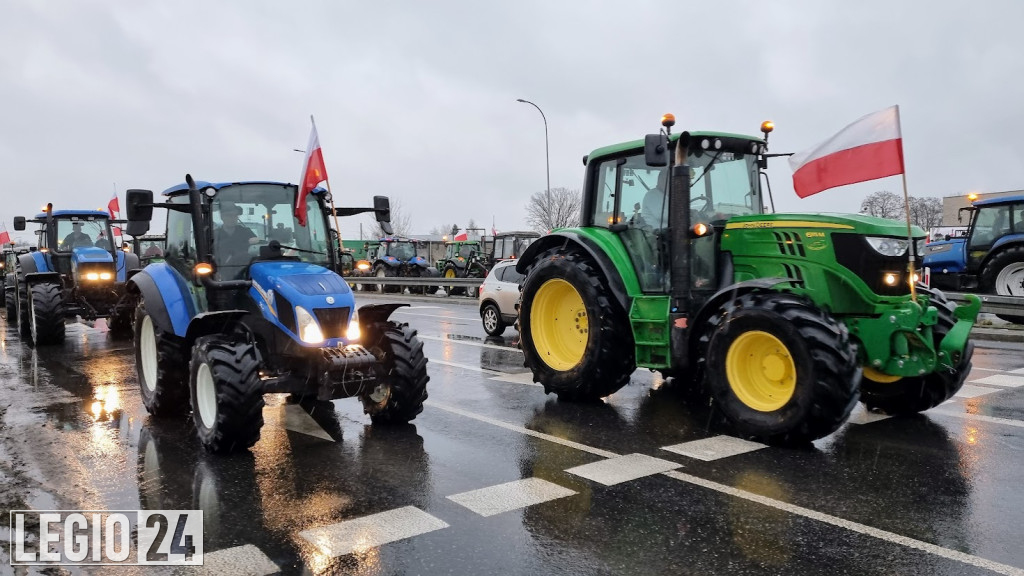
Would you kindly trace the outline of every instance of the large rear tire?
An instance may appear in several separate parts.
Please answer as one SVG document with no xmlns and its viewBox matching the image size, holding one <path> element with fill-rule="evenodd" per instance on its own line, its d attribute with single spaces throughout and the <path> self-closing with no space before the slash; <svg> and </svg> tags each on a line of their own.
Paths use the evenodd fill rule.
<svg viewBox="0 0 1024 576">
<path fill-rule="evenodd" d="M 924 411 L 939 405 L 955 395 L 961 388 L 970 370 L 974 347 L 973 341 L 968 340 L 963 352 L 954 366 L 940 364 L 932 373 L 917 377 L 893 378 L 866 367 L 861 387 L 861 399 L 867 408 L 880 410 L 893 415 L 908 415 Z M 938 320 L 933 329 L 933 340 L 936 347 L 955 324 L 956 320 L 953 314 L 956 305 L 949 302 L 941 292 L 919 287 L 918 291 L 930 296 L 930 303 L 938 309 Z"/>
<path fill-rule="evenodd" d="M 185 353 L 184 341 L 173 334 L 160 330 L 146 309 L 145 302 L 141 302 L 136 309 L 134 341 L 136 363 L 141 397 L 148 412 L 155 417 L 177 415 L 187 412 L 189 405 L 189 391 L 187 383 L 188 358 Z"/>
<path fill-rule="evenodd" d="M 16 322 L 18 326 L 20 338 L 28 340 L 31 336 L 31 329 L 29 317 L 31 316 L 28 299 L 28 288 L 25 282 L 19 281 L 16 286 Z"/>
<path fill-rule="evenodd" d="M 856 347 L 850 340 L 846 327 L 803 297 L 781 292 L 751 292 L 725 304 L 702 325 L 699 346 L 706 361 L 705 370 L 708 387 L 718 408 L 741 434 L 775 444 L 801 444 L 829 435 L 844 423 L 858 400 L 861 372 L 857 362 Z"/>
<path fill-rule="evenodd" d="M 423 404 L 428 396 L 426 387 L 429 380 L 427 369 L 427 360 L 423 353 L 423 343 L 418 339 L 417 331 L 404 324 L 392 322 L 377 322 L 368 327 L 363 339 L 364 346 L 379 360 L 381 379 L 372 390 L 360 396 L 366 412 L 374 424 L 404 424 L 414 419 L 423 409 Z"/>
<path fill-rule="evenodd" d="M 981 287 L 984 292 L 1004 296 L 1024 296 L 1024 246 L 1013 246 L 1003 250 L 991 259 L 985 266 L 981 273 L 980 278 Z M 999 314 L 998 317 L 1006 321 L 1019 324 L 1024 324 L 1024 316 Z"/>
<path fill-rule="evenodd" d="M 29 343 L 33 346 L 37 346 L 63 343 L 65 339 L 65 333 L 63 294 L 59 284 L 48 282 L 31 285 L 28 294 L 29 324 Z"/>
<path fill-rule="evenodd" d="M 199 439 L 206 450 L 215 453 L 228 453 L 247 449 L 259 441 L 263 418 L 264 397 L 259 375 L 260 362 L 254 345 L 247 342 L 229 342 L 217 336 L 207 336 L 199 339 L 193 347 L 190 374 L 190 386 L 193 420 Z"/>
<path fill-rule="evenodd" d="M 546 393 L 554 392 L 562 401 L 595 401 L 613 393 L 625 385 L 636 368 L 632 333 L 626 313 L 612 296 L 607 280 L 590 258 L 574 248 L 557 247 L 543 252 L 531 266 L 523 287 L 519 320 L 521 344 L 525 357 L 524 365 L 532 370 L 535 381 L 543 385 Z"/>
</svg>

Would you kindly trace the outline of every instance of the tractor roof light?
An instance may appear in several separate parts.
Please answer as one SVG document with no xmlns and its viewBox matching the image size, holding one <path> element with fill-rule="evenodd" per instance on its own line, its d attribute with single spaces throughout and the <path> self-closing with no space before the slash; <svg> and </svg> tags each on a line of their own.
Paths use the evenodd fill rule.
<svg viewBox="0 0 1024 576">
<path fill-rule="evenodd" d="M 976 201 L 978 198 L 978 194 L 973 192 L 972 192 L 967 195 L 968 200 L 972 202 Z"/>
<path fill-rule="evenodd" d="M 672 113 L 667 113 L 662 116 L 661 121 L 661 125 L 666 128 L 670 128 L 675 125 L 675 117 Z"/>
<path fill-rule="evenodd" d="M 763 122 L 762 121 L 760 131 L 766 135 L 770 133 L 774 130 L 774 122 L 770 121 L 771 120 L 767 120 Z"/>
</svg>

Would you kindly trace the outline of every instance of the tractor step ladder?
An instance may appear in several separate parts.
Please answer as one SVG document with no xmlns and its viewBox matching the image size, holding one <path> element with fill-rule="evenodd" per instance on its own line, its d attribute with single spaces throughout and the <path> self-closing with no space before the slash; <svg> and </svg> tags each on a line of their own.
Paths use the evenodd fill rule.
<svg viewBox="0 0 1024 576">
<path fill-rule="evenodd" d="M 640 296 L 633 299 L 630 311 L 630 321 L 635 340 L 635 350 L 636 362 L 640 365 L 653 368 L 667 368 L 670 364 L 670 342 L 668 316 L 669 296 Z"/>
</svg>

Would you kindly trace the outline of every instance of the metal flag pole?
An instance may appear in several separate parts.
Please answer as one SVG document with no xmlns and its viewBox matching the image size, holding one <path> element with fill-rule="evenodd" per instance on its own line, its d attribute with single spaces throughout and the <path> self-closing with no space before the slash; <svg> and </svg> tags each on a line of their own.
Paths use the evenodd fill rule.
<svg viewBox="0 0 1024 576">
<path fill-rule="evenodd" d="M 899 105 L 897 105 L 896 110 L 897 124 L 900 130 L 900 147 L 901 171 L 905 205 L 905 211 L 908 239 L 908 279 L 910 286 L 910 292 L 913 302 L 917 301 L 916 291 L 915 268 L 915 246 L 912 234 L 911 214 L 906 174 L 905 160 L 903 152 L 902 133 Z"/>
<path fill-rule="evenodd" d="M 340 225 L 334 202 L 333 194 L 330 187 L 329 179 L 324 179 L 326 189 L 330 199 L 331 208 L 338 240 L 338 250 L 339 258 L 343 251 L 343 246 L 340 228 Z M 318 133 L 316 132 L 314 116 L 311 113 L 311 123 L 313 127 L 314 133 L 317 133 L 317 143 L 319 147 Z M 310 150 L 307 155 L 313 153 Z M 322 155 L 322 147 L 321 149 L 321 157 Z M 307 164 L 308 162 L 308 155 L 307 157 Z"/>
</svg>

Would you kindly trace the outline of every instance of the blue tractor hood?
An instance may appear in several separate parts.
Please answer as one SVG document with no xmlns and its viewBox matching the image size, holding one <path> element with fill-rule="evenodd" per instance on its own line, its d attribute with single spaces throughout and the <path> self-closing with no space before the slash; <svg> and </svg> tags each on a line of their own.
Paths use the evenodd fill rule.
<svg viewBox="0 0 1024 576">
<path fill-rule="evenodd" d="M 925 247 L 922 265 L 931 268 L 933 272 L 950 273 L 960 273 L 966 271 L 966 238 L 954 238 L 949 240 L 945 240 L 928 243 Z"/>
<path fill-rule="evenodd" d="M 102 248 L 96 247 L 77 247 L 72 250 L 72 259 L 78 263 L 94 263 L 113 262 L 113 257 L 110 252 Z"/>
<path fill-rule="evenodd" d="M 345 281 L 335 273 L 319 265 L 290 261 L 256 262 L 250 266 L 249 273 L 253 283 L 265 292 L 271 290 L 287 299 L 293 304 L 309 309 L 318 308 L 351 307 L 354 303 L 354 298 L 350 289 Z"/>
</svg>

